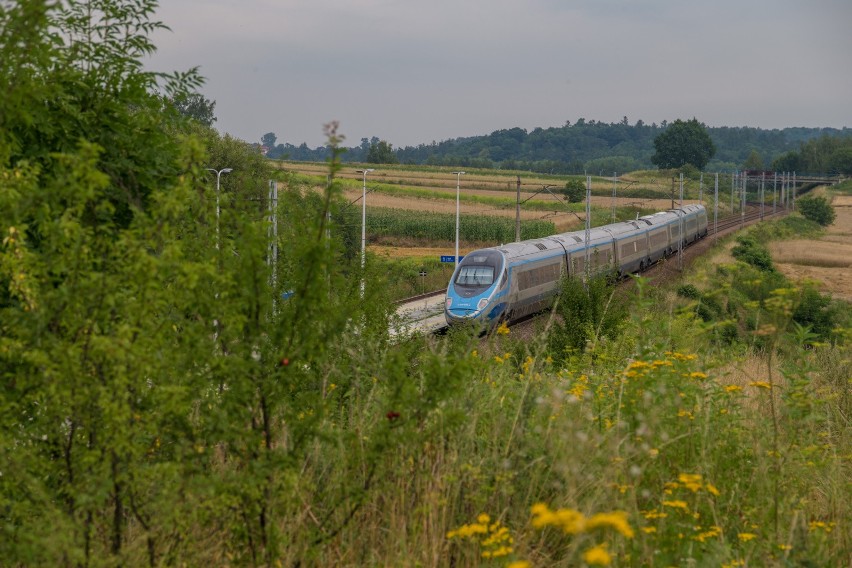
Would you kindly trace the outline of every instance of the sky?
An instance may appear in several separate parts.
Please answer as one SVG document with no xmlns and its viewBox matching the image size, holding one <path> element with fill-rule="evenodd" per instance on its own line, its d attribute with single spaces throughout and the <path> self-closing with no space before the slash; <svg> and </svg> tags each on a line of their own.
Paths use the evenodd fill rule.
<svg viewBox="0 0 852 568">
<path fill-rule="evenodd" d="M 694 118 L 710 126 L 746 126 L 770 129 L 793 126 L 852 128 L 852 0 L 163 0 L 154 17 L 170 27 L 153 35 L 159 51 L 145 63 L 153 71 L 182 71 L 198 66 L 207 83 L 198 91 L 215 102 L 216 129 L 249 142 L 259 142 L 264 133 L 275 132 L 278 143 L 325 145 L 324 124 L 337 120 L 346 146 L 358 146 L 362 138 L 378 137 L 398 148 L 461 137 L 485 135 L 499 129 L 560 127 L 577 119 L 655 123 Z"/>
</svg>

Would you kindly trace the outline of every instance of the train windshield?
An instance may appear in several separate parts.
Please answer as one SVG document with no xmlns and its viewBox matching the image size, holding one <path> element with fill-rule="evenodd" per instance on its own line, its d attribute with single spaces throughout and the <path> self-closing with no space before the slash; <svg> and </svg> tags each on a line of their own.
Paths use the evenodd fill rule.
<svg viewBox="0 0 852 568">
<path fill-rule="evenodd" d="M 462 261 L 455 279 L 455 284 L 467 287 L 489 287 L 495 282 L 495 276 L 502 266 L 502 256 L 498 253 L 494 251 L 478 251 L 465 256 Z"/>
</svg>

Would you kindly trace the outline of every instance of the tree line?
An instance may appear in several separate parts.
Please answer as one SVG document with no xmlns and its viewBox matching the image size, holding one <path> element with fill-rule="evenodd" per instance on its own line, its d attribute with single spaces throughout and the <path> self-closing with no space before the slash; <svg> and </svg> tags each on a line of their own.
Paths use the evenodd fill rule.
<svg viewBox="0 0 852 568">
<path fill-rule="evenodd" d="M 572 124 L 568 120 L 563 126 L 528 130 L 521 128 L 500 129 L 483 136 L 457 138 L 394 149 L 389 143 L 376 137 L 362 139 L 360 145 L 346 148 L 342 160 L 351 162 L 393 163 L 530 170 L 542 173 L 575 174 L 604 174 L 654 168 L 655 139 L 677 121 L 647 124 L 640 119 L 631 125 L 626 116 L 621 122 L 611 123 L 580 118 Z M 847 173 L 852 170 L 852 158 L 846 149 L 852 139 L 852 129 L 794 127 L 770 130 L 750 127 L 705 127 L 716 153 L 703 166 L 709 171 L 731 172 L 744 169 L 774 169 L 815 173 Z M 305 143 L 298 146 L 286 143 L 274 146 L 268 157 L 301 161 L 322 161 L 329 157 L 328 147 L 309 148 Z M 375 151 L 381 143 L 389 151 L 377 156 Z"/>
</svg>

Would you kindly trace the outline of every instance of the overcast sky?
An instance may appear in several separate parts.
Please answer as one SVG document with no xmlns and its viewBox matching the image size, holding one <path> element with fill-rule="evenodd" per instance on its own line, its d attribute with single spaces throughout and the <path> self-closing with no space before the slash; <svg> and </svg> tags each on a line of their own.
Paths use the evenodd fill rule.
<svg viewBox="0 0 852 568">
<path fill-rule="evenodd" d="M 279 143 L 324 145 L 323 124 L 337 119 L 347 146 L 359 145 L 361 138 L 379 137 L 397 147 L 489 133 L 499 129 L 561 126 L 581 118 L 609 122 L 642 120 L 647 123 L 695 117 L 710 126 L 750 126 L 763 128 L 852 126 L 852 0 L 163 0 L 156 16 L 172 29 L 154 36 L 159 51 L 147 64 L 156 71 L 173 71 L 198 66 L 207 83 L 200 92 L 216 102 L 217 129 L 256 143 L 265 132 L 275 132 Z"/>
</svg>

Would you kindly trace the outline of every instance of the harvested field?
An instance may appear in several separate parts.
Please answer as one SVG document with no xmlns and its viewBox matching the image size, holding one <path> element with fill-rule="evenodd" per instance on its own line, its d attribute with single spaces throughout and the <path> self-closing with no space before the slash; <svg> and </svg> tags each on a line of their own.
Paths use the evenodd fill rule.
<svg viewBox="0 0 852 568">
<path fill-rule="evenodd" d="M 769 247 L 770 252 L 778 270 L 793 281 L 810 280 L 818 282 L 820 290 L 837 298 L 852 301 L 852 240 L 852 196 L 836 196 L 833 201 L 836 214 L 836 221 L 827 228 L 826 236 L 818 240 L 797 240 L 772 243 Z"/>
</svg>

